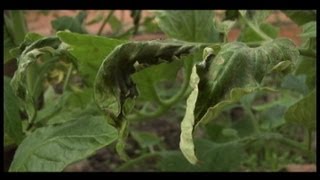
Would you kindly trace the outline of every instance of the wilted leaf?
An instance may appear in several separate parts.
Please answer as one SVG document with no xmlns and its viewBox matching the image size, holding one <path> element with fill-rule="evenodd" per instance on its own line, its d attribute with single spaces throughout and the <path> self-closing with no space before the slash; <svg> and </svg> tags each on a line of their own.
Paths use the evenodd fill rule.
<svg viewBox="0 0 320 180">
<path fill-rule="evenodd" d="M 31 44 L 24 49 L 21 54 L 17 59 L 18 61 L 18 68 L 15 73 L 12 79 L 11 84 L 13 89 L 15 93 L 22 101 L 22 103 L 28 115 L 29 120 L 33 119 L 36 114 L 36 103 L 41 92 L 43 88 L 42 85 L 43 80 L 46 76 L 45 75 L 52 67 L 53 63 L 57 62 L 58 58 L 53 58 L 53 56 L 57 56 L 59 53 L 56 51 L 60 44 L 59 38 L 54 37 L 50 37 L 48 38 L 43 38 L 36 41 Z M 42 64 L 38 64 L 38 58 L 47 55 L 47 57 L 43 60 Z"/>
<path fill-rule="evenodd" d="M 84 117 L 59 125 L 40 128 L 31 134 L 22 142 L 17 150 L 9 171 L 13 172 L 32 171 L 61 171 L 68 165 L 72 163 L 85 158 L 89 156 L 99 149 L 113 142 L 118 137 L 116 129 L 115 129 L 107 123 L 103 117 L 96 117 L 84 116 Z"/>
<path fill-rule="evenodd" d="M 22 131 L 22 127 L 20 115 L 19 110 L 19 102 L 12 89 L 10 84 L 10 80 L 8 77 L 4 76 L 4 128 L 5 134 L 6 134 L 11 138 L 9 139 L 13 139 L 16 144 L 19 144 L 22 140 L 24 136 L 23 132 Z"/>
<path fill-rule="evenodd" d="M 219 35 L 218 31 L 214 28 L 213 15 L 214 15 L 212 10 L 169 10 L 165 11 L 156 11 L 156 20 L 161 30 L 169 36 L 169 37 L 181 40 L 193 42 L 219 42 Z"/>
<path fill-rule="evenodd" d="M 196 158 L 195 153 L 193 141 L 193 129 L 195 120 L 194 111 L 197 98 L 198 94 L 198 84 L 200 80 L 198 74 L 197 76 L 196 66 L 193 66 L 189 84 L 192 90 L 187 100 L 186 105 L 186 111 L 183 119 L 181 123 L 181 128 L 180 143 L 179 145 L 181 150 L 183 154 L 187 159 L 190 163 L 195 164 L 197 163 L 197 156 Z"/>
<path fill-rule="evenodd" d="M 259 47 L 255 48 L 250 48 L 243 43 L 239 42 L 228 43 L 222 46 L 218 54 L 213 58 L 206 76 L 201 82 L 200 80 L 199 88 L 203 90 L 199 94 L 197 102 L 196 111 L 198 121 L 202 117 L 210 106 L 214 106 L 220 101 L 220 105 L 215 108 L 219 109 L 230 103 L 221 101 L 233 88 L 237 88 L 249 86 L 255 86 L 256 83 L 260 83 L 266 74 L 268 74 L 275 65 L 282 61 L 292 61 L 294 64 L 299 56 L 299 53 L 293 42 L 287 39 L 276 39 L 270 42 L 267 42 Z"/>
</svg>

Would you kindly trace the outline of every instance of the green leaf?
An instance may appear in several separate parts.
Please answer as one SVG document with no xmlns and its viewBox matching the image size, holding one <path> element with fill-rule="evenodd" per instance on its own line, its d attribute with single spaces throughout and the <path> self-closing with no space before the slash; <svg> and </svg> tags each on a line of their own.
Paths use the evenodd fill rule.
<svg viewBox="0 0 320 180">
<path fill-rule="evenodd" d="M 219 42 L 219 35 L 218 31 L 214 28 L 213 15 L 214 15 L 212 10 L 168 10 L 166 11 L 156 11 L 156 20 L 161 30 L 170 37 L 181 40 L 193 42 Z"/>
<path fill-rule="evenodd" d="M 190 164 L 182 155 L 180 152 L 174 151 L 168 151 L 161 154 L 162 158 L 160 161 L 159 166 L 162 171 L 179 172 L 188 172 L 192 171 L 193 172 L 198 171 L 202 172 L 215 171 L 220 172 L 231 171 L 237 168 L 241 163 L 244 151 L 242 144 L 236 142 L 222 143 L 214 143 L 214 142 L 202 139 L 195 142 L 197 149 L 199 149 L 198 155 L 199 159 L 199 163 L 195 165 Z"/>
<path fill-rule="evenodd" d="M 281 88 L 289 89 L 300 93 L 304 95 L 306 95 L 309 91 L 309 89 L 307 85 L 306 84 L 306 75 L 300 75 L 296 76 L 289 74 L 286 76 L 285 76 L 281 84 Z"/>
<path fill-rule="evenodd" d="M 252 29 L 250 28 L 245 28 L 241 33 L 239 39 L 238 37 L 238 41 L 247 42 L 252 42 L 263 41 L 264 39 Z M 276 38 L 277 37 L 280 30 L 279 28 L 274 26 L 270 24 L 265 23 L 260 23 L 262 24 L 258 25 L 258 28 L 267 35 L 272 38 Z"/>
<path fill-rule="evenodd" d="M 285 114 L 285 119 L 287 122 L 296 123 L 301 125 L 311 130 L 315 130 L 316 124 L 316 98 L 316 91 L 315 89 L 302 99 L 300 100 L 296 103 L 289 107 Z"/>
<path fill-rule="evenodd" d="M 283 12 L 292 20 L 300 26 L 306 23 L 311 21 L 315 21 L 316 19 L 316 11 L 314 10 L 285 10 L 281 11 Z"/>
<path fill-rule="evenodd" d="M 139 99 L 147 101 L 151 101 L 160 102 L 165 101 L 159 95 L 159 89 L 156 88 L 158 83 L 165 81 L 173 81 L 176 77 L 179 70 L 182 66 L 182 62 L 180 61 L 174 61 L 170 63 L 161 63 L 161 64 L 149 67 L 137 72 L 132 75 L 132 78 L 136 85 L 139 93 Z M 166 91 L 168 90 L 167 88 Z"/>
<path fill-rule="evenodd" d="M 257 91 L 264 91 L 275 92 L 275 90 L 267 87 L 248 87 L 244 88 L 233 88 L 230 92 L 230 93 L 229 97 L 222 101 L 221 101 L 212 107 L 209 107 L 207 111 L 198 123 L 203 122 L 203 123 L 207 123 L 211 120 L 217 117 L 224 109 L 226 107 L 231 104 L 238 102 L 244 96 Z"/>
<path fill-rule="evenodd" d="M 125 42 L 125 41 L 108 38 L 99 36 L 89 35 L 84 35 L 76 33 L 64 32 L 58 32 L 57 35 L 62 41 L 70 46 L 69 52 L 78 60 L 79 70 L 84 77 L 86 77 L 88 84 L 92 86 L 96 73 L 104 59 L 116 46 Z"/>
<path fill-rule="evenodd" d="M 284 114 L 288 107 L 279 105 L 275 105 L 273 106 L 260 114 L 259 121 L 261 122 L 260 127 L 261 129 L 270 130 L 274 129 L 281 126 L 281 125 L 285 124 Z"/>
<path fill-rule="evenodd" d="M 204 115 L 208 108 L 213 106 L 220 102 L 233 88 L 249 87 L 261 82 L 265 75 L 269 74 L 273 67 L 282 61 L 290 61 L 294 63 L 296 62 L 299 56 L 299 52 L 292 41 L 288 39 L 277 39 L 267 42 L 256 48 L 249 48 L 246 44 L 239 42 L 234 42 L 223 45 L 217 55 L 212 56 L 206 76 L 200 81 L 199 88 L 204 90 L 199 93 L 196 109 L 196 116 L 198 120 Z M 226 102 L 221 102 L 223 104 L 230 104 Z"/>
<path fill-rule="evenodd" d="M 161 141 L 161 140 L 158 136 L 153 133 L 148 132 L 136 131 L 131 131 L 130 133 L 134 139 L 138 142 L 141 148 L 146 148 L 152 146 L 154 146 L 160 143 Z"/>
<path fill-rule="evenodd" d="M 93 154 L 97 150 L 113 142 L 118 137 L 116 129 L 115 129 L 107 123 L 103 117 L 96 117 L 84 116 L 84 117 L 59 125 L 40 128 L 35 131 L 26 138 L 20 145 L 17 150 L 10 168 L 9 171 L 13 172 L 32 171 L 61 171 L 68 165 L 72 163 L 85 158 Z"/>
<path fill-rule="evenodd" d="M 59 17 L 51 21 L 52 28 L 56 31 L 61 31 L 68 30 L 72 32 L 81 33 L 87 33 L 87 32 L 82 24 L 83 24 L 83 20 L 85 19 L 86 15 L 86 13 L 82 11 L 78 13 L 79 14 L 75 17 L 65 16 Z"/>
<path fill-rule="evenodd" d="M 313 89 L 316 85 L 316 60 L 317 59 L 308 57 L 302 56 L 301 55 L 298 61 L 296 69 L 294 73 L 294 75 L 306 75 L 306 83 L 309 89 Z"/>
<path fill-rule="evenodd" d="M 5 134 L 7 134 L 11 140 L 12 138 L 16 144 L 20 144 L 20 143 L 24 137 L 24 135 L 22 131 L 22 127 L 20 115 L 19 110 L 19 104 L 18 99 L 15 95 L 11 87 L 10 82 L 10 78 L 4 76 L 4 128 Z"/>
<path fill-rule="evenodd" d="M 317 29 L 316 31 L 316 25 L 317 27 L 316 21 L 311 21 L 313 22 L 309 22 L 305 24 L 302 26 L 303 32 L 304 33 L 300 34 L 301 37 L 306 38 L 315 38 L 317 37 L 316 33 Z"/>
<path fill-rule="evenodd" d="M 192 91 L 189 96 L 186 103 L 186 111 L 183 119 L 181 123 L 181 127 L 180 142 L 179 146 L 183 154 L 191 164 L 196 164 L 198 160 L 195 154 L 195 153 L 192 134 L 195 120 L 194 111 L 197 98 L 198 94 L 198 84 L 200 80 L 198 74 L 197 76 L 196 66 L 193 66 L 192 71 L 190 78 L 189 86 L 191 87 Z"/>
<path fill-rule="evenodd" d="M 281 97 L 279 97 L 279 99 L 270 102 L 257 105 L 253 105 L 252 108 L 253 109 L 256 111 L 265 111 L 274 106 L 283 106 L 288 107 L 295 103 L 297 100 L 296 98 L 292 96 L 287 93 L 283 92 L 282 94 L 281 92 Z"/>
</svg>

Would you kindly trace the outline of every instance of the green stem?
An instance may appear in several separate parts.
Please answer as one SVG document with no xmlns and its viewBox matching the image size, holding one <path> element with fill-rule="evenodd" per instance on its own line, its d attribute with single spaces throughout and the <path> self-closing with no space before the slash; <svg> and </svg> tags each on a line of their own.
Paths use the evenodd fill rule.
<svg viewBox="0 0 320 180">
<path fill-rule="evenodd" d="M 23 11 L 21 10 L 13 10 L 12 13 L 12 18 L 14 25 L 14 34 L 15 44 L 18 45 L 23 41 L 27 32 L 27 26 L 24 17 Z"/>
<path fill-rule="evenodd" d="M 63 87 L 63 92 L 65 92 L 70 79 L 72 72 L 73 68 L 73 64 L 71 64 L 68 70 L 67 74 Z"/>
<path fill-rule="evenodd" d="M 307 129 L 307 148 L 310 152 L 312 148 L 312 131 L 309 129 Z"/>
<path fill-rule="evenodd" d="M 270 41 L 268 40 L 272 40 L 272 38 L 270 37 L 262 31 L 261 30 L 260 28 L 255 25 L 240 13 L 240 16 L 241 18 L 245 23 L 246 24 L 255 32 L 262 38 L 265 40 Z"/>
<path fill-rule="evenodd" d="M 130 160 L 122 165 L 116 169 L 115 170 L 116 172 L 123 171 L 138 163 L 143 161 L 149 158 L 154 157 L 160 156 L 160 152 L 153 152 L 155 153 L 150 153 L 142 155 L 134 159 Z"/>
<path fill-rule="evenodd" d="M 248 114 L 250 118 L 252 124 L 254 128 L 255 133 L 259 133 L 260 132 L 259 127 L 258 120 L 253 113 L 251 109 L 251 108 L 246 105 L 243 106 L 245 110 Z"/>
<path fill-rule="evenodd" d="M 299 51 L 300 55 L 313 58 L 316 58 L 316 51 L 315 51 L 311 49 L 303 49 L 299 48 Z"/>
<path fill-rule="evenodd" d="M 97 35 L 101 35 L 102 32 L 104 28 L 107 23 L 111 18 L 114 13 L 114 10 L 111 10 L 107 17 L 105 18 L 97 34 Z"/>
<path fill-rule="evenodd" d="M 137 111 L 136 114 L 130 115 L 129 114 L 128 119 L 130 119 L 130 121 L 134 121 L 141 120 L 150 119 L 158 117 L 170 109 L 172 106 L 173 105 L 179 101 L 186 92 L 188 90 L 189 84 L 189 77 L 183 84 L 181 90 L 175 96 L 168 100 L 164 101 L 162 101 L 162 104 L 158 110 L 154 112 L 150 113 L 146 113 Z"/>
</svg>

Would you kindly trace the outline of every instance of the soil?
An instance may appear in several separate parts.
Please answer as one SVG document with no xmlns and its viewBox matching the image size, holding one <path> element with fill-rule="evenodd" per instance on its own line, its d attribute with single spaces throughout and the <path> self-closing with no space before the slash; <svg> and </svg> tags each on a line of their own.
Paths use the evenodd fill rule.
<svg viewBox="0 0 320 180">
<path fill-rule="evenodd" d="M 84 171 L 89 172 L 110 172 L 123 163 L 123 161 L 119 158 L 114 149 L 109 146 L 106 148 L 102 148 L 93 155 L 91 157 L 68 166 L 64 171 L 69 172 L 80 172 Z M 179 123 L 162 118 L 152 120 L 136 125 L 132 125 L 137 129 L 145 131 L 153 132 L 163 138 L 167 149 L 176 150 L 178 147 L 180 132 Z M 40 11 L 27 11 L 26 16 L 29 30 L 46 36 L 53 34 L 50 22 L 57 17 L 64 16 L 71 16 L 77 14 L 79 11 L 71 10 L 60 10 L 58 11 L 50 11 L 47 16 L 38 12 Z M 283 14 L 280 12 L 276 12 L 268 18 L 268 21 L 272 23 L 277 23 L 281 22 L 279 36 L 282 37 L 292 38 L 297 45 L 301 44 L 301 40 L 298 35 L 302 30 Z M 130 16 L 130 11 L 126 10 L 116 10 L 115 15 L 124 23 L 126 28 L 132 25 L 132 19 Z M 138 34 L 131 39 L 141 41 L 165 38 L 165 34 Z M 127 151 L 132 158 L 137 155 L 136 150 L 139 149 L 138 145 L 130 136 L 128 140 Z M 110 12 L 107 10 L 103 11 L 89 10 L 88 13 L 87 22 L 93 19 L 99 13 L 106 15 Z M 240 33 L 240 29 L 234 29 L 229 32 L 228 41 L 235 41 Z M 102 23 L 97 23 L 86 27 L 89 33 L 96 34 L 101 24 Z M 13 63 L 5 66 L 5 74 L 12 75 L 12 71 L 16 68 L 16 64 Z M 151 167 L 141 167 L 141 169 L 134 169 L 134 171 L 154 171 L 156 166 L 149 164 L 154 164 L 154 161 L 147 165 Z M 106 34 L 112 30 L 107 24 L 102 34 Z M 144 11 L 143 17 L 151 16 L 152 12 Z M 241 113 L 239 112 L 235 114 Z"/>
</svg>

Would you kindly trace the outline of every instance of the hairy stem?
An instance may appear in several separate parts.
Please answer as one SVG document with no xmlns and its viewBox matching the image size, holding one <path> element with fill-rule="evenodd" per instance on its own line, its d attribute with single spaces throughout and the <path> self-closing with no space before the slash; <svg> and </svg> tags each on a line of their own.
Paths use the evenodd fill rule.
<svg viewBox="0 0 320 180">
<path fill-rule="evenodd" d="M 71 64 L 68 70 L 67 75 L 65 79 L 65 81 L 63 87 L 63 92 L 65 92 L 70 79 L 72 73 L 73 67 L 73 65 Z"/>
</svg>

